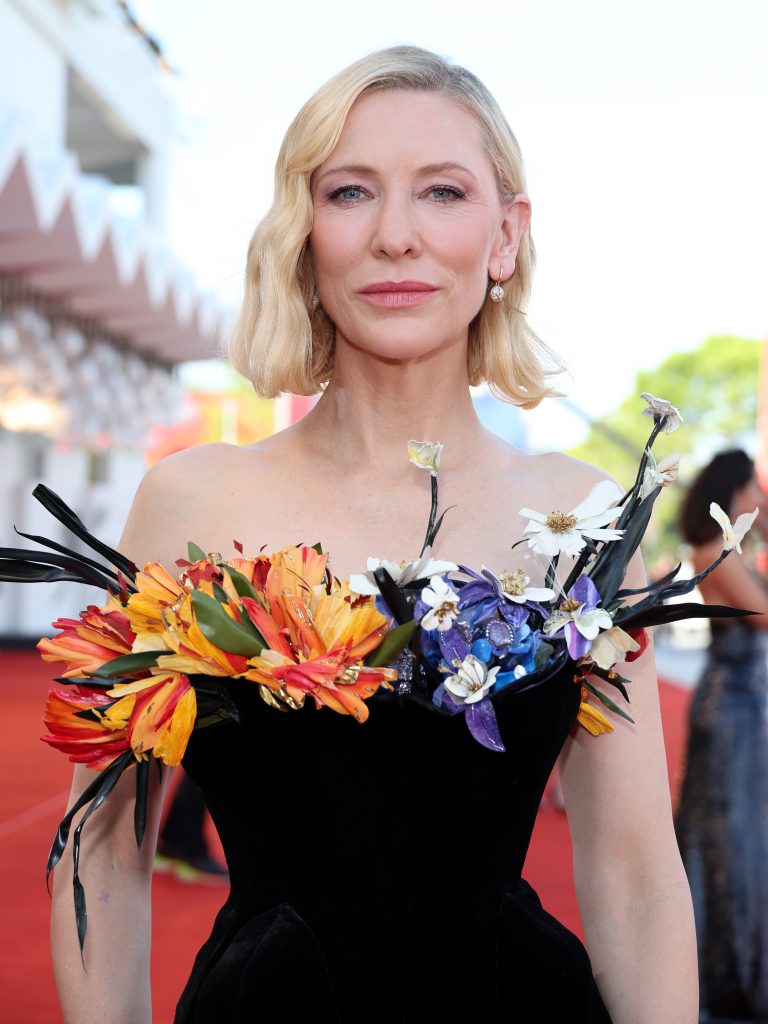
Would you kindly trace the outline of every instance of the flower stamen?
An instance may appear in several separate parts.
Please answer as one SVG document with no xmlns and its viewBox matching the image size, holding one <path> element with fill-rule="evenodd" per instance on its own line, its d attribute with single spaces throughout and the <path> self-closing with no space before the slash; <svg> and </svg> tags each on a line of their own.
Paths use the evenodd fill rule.
<svg viewBox="0 0 768 1024">
<path fill-rule="evenodd" d="M 515 570 L 505 570 L 500 573 L 498 578 L 502 586 L 503 591 L 510 596 L 522 596 L 525 592 L 529 579 L 520 568 Z"/>
<path fill-rule="evenodd" d="M 552 533 L 559 534 L 565 534 L 576 526 L 578 521 L 576 516 L 558 511 L 550 512 L 545 521 L 545 525 Z"/>
</svg>

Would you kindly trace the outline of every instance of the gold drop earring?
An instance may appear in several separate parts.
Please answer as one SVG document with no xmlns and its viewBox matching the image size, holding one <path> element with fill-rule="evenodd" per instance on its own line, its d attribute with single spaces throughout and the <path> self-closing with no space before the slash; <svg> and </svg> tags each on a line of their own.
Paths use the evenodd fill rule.
<svg viewBox="0 0 768 1024">
<path fill-rule="evenodd" d="M 492 302 L 499 303 L 503 300 L 505 292 L 501 282 L 503 274 L 503 266 L 500 267 L 499 277 L 495 284 L 491 287 L 489 295 Z"/>
</svg>

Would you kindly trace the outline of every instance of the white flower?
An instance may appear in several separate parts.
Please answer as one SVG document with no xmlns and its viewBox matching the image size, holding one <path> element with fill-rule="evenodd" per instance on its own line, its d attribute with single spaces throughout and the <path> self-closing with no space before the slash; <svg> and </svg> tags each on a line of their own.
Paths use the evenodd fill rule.
<svg viewBox="0 0 768 1024">
<path fill-rule="evenodd" d="M 458 614 L 458 607 L 459 595 L 448 585 L 442 577 L 436 575 L 431 578 L 430 585 L 422 590 L 421 599 L 431 609 L 422 617 L 421 624 L 423 629 L 429 631 L 433 630 L 444 631 L 450 629 Z"/>
<path fill-rule="evenodd" d="M 592 641 L 596 638 L 601 629 L 609 629 L 613 626 L 610 614 L 603 609 L 597 607 L 584 610 L 584 604 L 566 598 L 561 604 L 543 624 L 543 631 L 548 637 L 572 623 L 576 630 L 586 639 Z"/>
<path fill-rule="evenodd" d="M 431 555 L 431 548 L 427 547 L 420 558 L 410 562 L 397 562 L 371 557 L 367 561 L 367 572 L 363 574 L 351 574 L 349 581 L 350 590 L 361 595 L 379 595 L 379 589 L 373 574 L 375 569 L 384 568 L 398 586 L 403 587 L 417 580 L 457 570 L 458 566 L 451 562 L 433 559 Z"/>
<path fill-rule="evenodd" d="M 428 470 L 433 476 L 437 475 L 441 453 L 444 446 L 442 443 L 436 442 L 408 440 L 407 448 L 410 461 L 419 468 Z"/>
<path fill-rule="evenodd" d="M 745 513 L 740 515 L 732 525 L 729 517 L 717 503 L 713 502 L 710 506 L 710 514 L 720 526 L 723 532 L 723 544 L 724 550 L 729 551 L 735 548 L 740 555 L 742 553 L 741 542 L 753 524 L 759 512 L 758 507 L 751 513 Z"/>
<path fill-rule="evenodd" d="M 590 650 L 590 655 L 595 664 L 604 669 L 609 670 L 618 662 L 624 661 L 627 653 L 634 652 L 640 649 L 640 644 L 617 625 L 598 634 L 592 642 Z"/>
<path fill-rule="evenodd" d="M 542 602 L 552 600 L 555 596 L 555 592 L 548 588 L 528 588 L 530 578 L 520 569 L 502 571 L 498 577 L 484 566 L 481 569 L 481 574 L 491 583 L 495 586 L 500 596 L 514 603 L 524 603 L 528 601 Z"/>
<path fill-rule="evenodd" d="M 673 432 L 683 422 L 683 418 L 677 407 L 673 405 L 668 401 L 663 399 L 654 397 L 652 394 L 645 392 L 640 395 L 649 405 L 643 410 L 643 415 L 649 416 L 655 418 L 664 418 L 663 432 L 668 434 Z"/>
<path fill-rule="evenodd" d="M 475 703 L 483 699 L 493 685 L 499 666 L 495 666 L 489 669 L 486 664 L 470 653 L 458 666 L 456 674 L 443 681 L 445 687 L 455 704 L 468 704 Z"/>
<path fill-rule="evenodd" d="M 519 514 L 530 519 L 523 533 L 528 539 L 529 547 L 542 554 L 551 557 L 562 552 L 575 558 L 585 546 L 586 538 L 605 541 L 619 539 L 625 531 L 602 528 L 616 519 L 620 511 L 616 503 L 624 496 L 615 483 L 609 480 L 602 480 L 594 486 L 585 500 L 567 513 L 555 511 L 547 515 L 523 507 Z"/>
<path fill-rule="evenodd" d="M 665 487 L 671 485 L 677 477 L 679 469 L 679 454 L 675 452 L 669 454 L 657 463 L 650 449 L 645 449 L 648 459 L 639 496 L 642 501 L 659 486 Z"/>
</svg>

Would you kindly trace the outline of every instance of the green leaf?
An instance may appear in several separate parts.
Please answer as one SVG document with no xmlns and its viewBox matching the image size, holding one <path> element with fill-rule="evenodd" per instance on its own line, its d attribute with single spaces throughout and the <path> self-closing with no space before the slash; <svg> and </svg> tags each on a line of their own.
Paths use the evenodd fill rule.
<svg viewBox="0 0 768 1024">
<path fill-rule="evenodd" d="M 234 654 L 250 657 L 258 655 L 265 646 L 249 628 L 237 622 L 225 613 L 218 601 L 198 590 L 191 590 L 191 598 L 198 624 L 206 638 L 222 650 Z"/>
<path fill-rule="evenodd" d="M 254 599 L 264 608 L 263 602 L 245 575 L 232 567 L 222 564 L 221 569 L 229 575 L 236 591 L 240 597 L 245 596 Z"/>
<path fill-rule="evenodd" d="M 379 647 L 366 659 L 365 664 L 370 667 L 385 667 L 391 665 L 408 644 L 417 622 L 413 619 L 398 626 L 387 633 Z"/>
<path fill-rule="evenodd" d="M 92 675 L 102 678 L 112 678 L 116 676 L 127 675 L 155 666 L 159 657 L 169 653 L 168 650 L 163 650 L 139 652 L 118 657 L 106 663 L 98 668 Z"/>
<path fill-rule="evenodd" d="M 311 546 L 317 553 L 318 555 L 322 555 L 323 553 L 322 547 L 320 542 L 317 542 L 317 543 Z"/>
<path fill-rule="evenodd" d="M 601 692 L 592 684 L 588 680 L 584 680 L 583 684 L 587 690 L 597 697 L 601 701 L 603 705 L 611 711 L 627 721 L 634 724 L 634 719 L 622 709 L 606 695 Z"/>
<path fill-rule="evenodd" d="M 215 599 L 220 603 L 225 604 L 229 602 L 229 597 L 224 589 L 217 582 L 213 581 L 212 583 L 212 587 Z"/>
<path fill-rule="evenodd" d="M 196 562 L 202 560 L 206 560 L 206 554 L 198 545 L 191 541 L 188 541 L 188 560 L 191 562 Z"/>
</svg>

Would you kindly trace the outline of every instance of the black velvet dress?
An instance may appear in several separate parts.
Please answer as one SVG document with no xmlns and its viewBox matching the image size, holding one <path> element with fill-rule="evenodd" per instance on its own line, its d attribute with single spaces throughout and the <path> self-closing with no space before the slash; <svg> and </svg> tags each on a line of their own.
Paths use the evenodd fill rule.
<svg viewBox="0 0 768 1024">
<path fill-rule="evenodd" d="M 194 732 L 183 764 L 203 790 L 223 843 L 231 876 L 231 893 L 199 955 L 177 1009 L 175 1024 L 426 1024 L 430 1022 L 610 1024 L 581 942 L 550 915 L 520 875 L 546 779 L 578 712 L 579 690 L 566 670 L 527 693 L 502 692 L 493 699 L 506 754 L 488 750 L 471 737 L 461 714 L 450 717 L 431 706 L 381 691 L 369 700 L 370 717 L 363 725 L 309 701 L 300 711 L 279 712 L 263 704 L 255 684 L 228 684 L 241 715 L 241 722 Z"/>
</svg>

